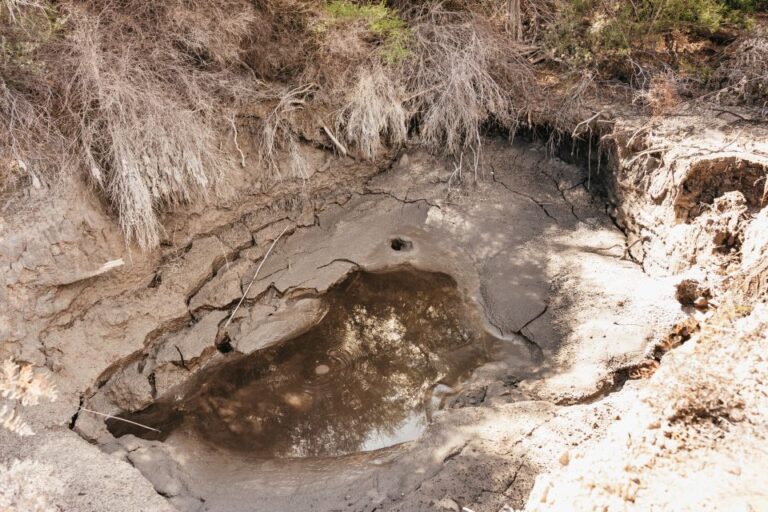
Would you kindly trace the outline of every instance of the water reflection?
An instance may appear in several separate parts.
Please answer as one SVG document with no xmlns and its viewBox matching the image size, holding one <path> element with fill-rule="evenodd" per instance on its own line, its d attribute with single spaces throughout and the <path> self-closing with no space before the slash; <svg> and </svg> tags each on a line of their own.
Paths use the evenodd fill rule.
<svg viewBox="0 0 768 512">
<path fill-rule="evenodd" d="M 454 281 L 446 275 L 403 270 L 386 273 L 357 273 L 328 293 L 329 314 L 310 331 L 284 343 L 241 358 L 198 375 L 181 401 L 170 403 L 159 402 L 126 418 L 161 429 L 161 440 L 177 429 L 213 444 L 266 457 L 305 457 L 330 456 L 380 448 L 419 437 L 425 426 L 432 388 L 438 383 L 453 385 L 490 357 L 493 339 L 480 328 L 474 313 L 459 296 Z M 110 420 L 107 425 L 115 436 L 130 433 L 146 438 L 154 433 Z"/>
</svg>

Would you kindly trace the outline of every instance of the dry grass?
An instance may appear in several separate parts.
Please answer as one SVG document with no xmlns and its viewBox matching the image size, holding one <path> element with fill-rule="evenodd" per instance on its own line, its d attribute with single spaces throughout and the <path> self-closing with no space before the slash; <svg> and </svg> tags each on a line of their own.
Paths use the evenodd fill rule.
<svg viewBox="0 0 768 512">
<path fill-rule="evenodd" d="M 34 372 L 30 365 L 20 365 L 9 359 L 4 362 L 0 368 L 0 396 L 7 402 L 0 405 L 0 426 L 20 436 L 33 435 L 31 427 L 21 418 L 17 410 L 17 405 L 24 407 L 38 405 L 42 399 L 54 401 L 58 398 L 56 386 L 49 381 L 45 373 Z"/>
<path fill-rule="evenodd" d="M 417 118 L 422 142 L 429 147 L 459 156 L 470 148 L 479 149 L 481 128 L 489 119 L 509 128 L 515 128 L 525 93 L 533 81 L 532 69 L 521 56 L 516 43 L 494 31 L 485 23 L 470 13 L 449 13 L 441 11 L 439 6 L 433 6 L 417 18 L 414 28 L 414 56 L 407 65 L 404 73 L 411 98 L 407 105 Z"/>
<path fill-rule="evenodd" d="M 65 131 L 77 141 L 76 152 L 93 180 L 105 193 L 117 211 L 120 224 L 128 239 L 134 240 L 143 248 L 151 248 L 159 243 L 161 231 L 158 212 L 164 208 L 195 199 L 205 198 L 231 163 L 218 148 L 218 131 L 225 120 L 221 103 L 222 90 L 232 86 L 225 64 L 230 65 L 237 57 L 240 41 L 245 35 L 250 18 L 246 5 L 240 5 L 241 17 L 225 11 L 223 5 L 210 6 L 192 3 L 166 2 L 160 7 L 140 2 L 125 2 L 119 5 L 92 1 L 91 10 L 70 8 L 68 33 L 58 53 L 64 66 L 58 68 L 63 100 L 68 115 Z"/>
<path fill-rule="evenodd" d="M 297 113 L 305 108 L 307 101 L 315 89 L 314 84 L 306 84 L 295 88 L 276 92 L 272 94 L 272 101 L 276 101 L 276 105 L 265 119 L 257 138 L 260 160 L 277 179 L 290 178 L 306 178 L 309 172 L 308 165 L 299 144 L 299 137 L 294 128 L 294 117 Z M 288 163 L 283 168 L 289 172 L 284 173 L 280 166 L 282 152 L 286 152 L 288 156 Z"/>
<path fill-rule="evenodd" d="M 40 153 L 34 150 L 44 141 L 50 141 L 53 137 L 52 129 L 49 125 L 45 113 L 35 106 L 29 100 L 22 92 L 11 89 L 5 81 L 0 80 L 0 192 L 16 189 L 23 183 L 30 183 L 39 188 L 41 183 L 40 168 L 44 163 L 39 161 Z"/>
<path fill-rule="evenodd" d="M 721 88 L 715 98 L 725 104 L 734 104 L 747 103 L 762 107 L 764 111 L 768 106 L 768 30 L 763 28 L 740 39 L 729 47 L 726 53 L 726 57 L 721 65 L 716 71 L 713 78 L 717 85 Z"/>
<path fill-rule="evenodd" d="M 30 8 L 43 8 L 44 6 L 43 2 L 39 0 L 0 0 L 0 8 L 3 8 L 7 12 L 8 16 L 12 22 L 16 22 L 20 14 L 22 9 Z"/>
<path fill-rule="evenodd" d="M 407 129 L 408 115 L 403 104 L 405 93 L 402 86 L 391 77 L 381 65 L 374 65 L 374 67 L 361 69 L 354 85 L 346 96 L 346 105 L 337 116 L 337 129 L 346 143 L 352 147 L 356 147 L 365 158 L 373 160 L 381 151 L 384 143 L 391 147 L 396 147 L 404 144 L 407 138 Z"/>
</svg>

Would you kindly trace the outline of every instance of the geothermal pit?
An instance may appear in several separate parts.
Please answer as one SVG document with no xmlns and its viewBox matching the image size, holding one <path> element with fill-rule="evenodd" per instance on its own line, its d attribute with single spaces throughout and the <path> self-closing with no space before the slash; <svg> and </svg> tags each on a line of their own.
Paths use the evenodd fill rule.
<svg viewBox="0 0 768 512">
<path fill-rule="evenodd" d="M 485 142 L 482 173 L 459 184 L 452 164 L 419 151 L 404 153 L 385 173 L 338 160 L 319 150 L 305 200 L 274 203 L 275 192 L 169 220 L 167 243 L 159 260 L 132 263 L 103 275 L 86 267 L 76 275 L 49 275 L 61 283 L 55 304 L 70 304 L 46 326 L 42 338 L 63 397 L 45 417 L 63 419 L 66 442 L 94 459 L 92 472 L 111 464 L 128 468 L 117 484 L 84 473 L 72 509 L 92 507 L 88 481 L 111 486 L 98 492 L 130 504 L 142 496 L 138 509 L 200 511 L 454 510 L 459 505 L 478 511 L 523 506 L 537 474 L 549 467 L 563 449 L 599 434 L 614 420 L 609 407 L 589 408 L 622 387 L 630 369 L 646 361 L 667 326 L 683 318 L 671 281 L 649 276 L 627 250 L 626 235 L 614 224 L 596 190 L 598 179 L 587 170 L 551 158 L 538 143 Z M 38 438 L 39 451 L 17 453 L 43 460 L 50 454 L 68 454 L 60 434 Z M 94 269 L 115 256 L 94 252 Z M 48 441 L 58 450 L 44 451 Z"/>
</svg>

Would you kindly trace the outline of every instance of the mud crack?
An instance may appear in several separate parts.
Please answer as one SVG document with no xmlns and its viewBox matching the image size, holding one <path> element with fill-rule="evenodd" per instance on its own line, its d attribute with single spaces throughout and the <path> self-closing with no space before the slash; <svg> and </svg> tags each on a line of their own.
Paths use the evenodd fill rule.
<svg viewBox="0 0 768 512">
<path fill-rule="evenodd" d="M 558 223 L 557 219 L 552 215 L 548 211 L 544 203 L 532 196 L 514 189 L 509 186 L 503 181 L 497 178 L 495 170 L 491 165 L 491 173 L 492 181 L 499 184 L 511 193 L 525 198 L 537 205 L 547 217 L 551 219 L 556 223 Z"/>
</svg>

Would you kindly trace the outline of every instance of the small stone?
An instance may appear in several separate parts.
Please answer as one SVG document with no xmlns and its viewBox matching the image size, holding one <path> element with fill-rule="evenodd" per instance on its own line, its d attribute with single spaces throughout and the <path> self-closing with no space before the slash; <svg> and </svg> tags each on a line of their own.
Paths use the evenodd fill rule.
<svg viewBox="0 0 768 512">
<path fill-rule="evenodd" d="M 318 375 L 324 375 L 330 372 L 330 368 L 329 366 L 324 364 L 319 364 L 321 365 L 317 365 L 315 369 L 315 373 Z"/>
<path fill-rule="evenodd" d="M 566 450 L 559 456 L 559 461 L 562 466 L 566 466 L 568 465 L 570 461 L 570 457 L 569 452 L 570 451 Z"/>
<path fill-rule="evenodd" d="M 453 500 L 449 498 L 444 498 L 440 500 L 435 502 L 434 503 L 436 510 L 440 511 L 444 511 L 459 512 L 460 508 L 458 504 Z"/>
<path fill-rule="evenodd" d="M 709 303 L 708 299 L 704 296 L 700 296 L 694 301 L 694 305 L 696 308 L 703 309 L 708 307 Z"/>
<path fill-rule="evenodd" d="M 660 422 L 661 421 L 655 420 L 648 424 L 647 428 L 651 430 L 659 429 L 661 425 Z"/>
<path fill-rule="evenodd" d="M 728 415 L 732 422 L 740 422 L 744 421 L 746 417 L 743 411 L 739 409 L 731 409 Z"/>
</svg>

